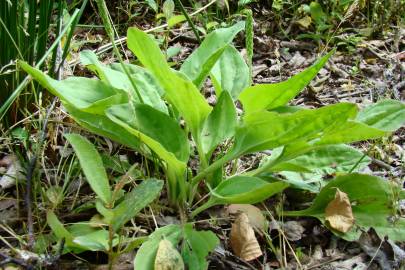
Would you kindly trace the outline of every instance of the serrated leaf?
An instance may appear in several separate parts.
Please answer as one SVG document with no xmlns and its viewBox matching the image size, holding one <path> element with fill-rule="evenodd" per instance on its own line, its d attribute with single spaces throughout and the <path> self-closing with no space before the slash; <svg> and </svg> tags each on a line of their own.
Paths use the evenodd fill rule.
<svg viewBox="0 0 405 270">
<path fill-rule="evenodd" d="M 105 170 L 103 164 L 102 160 L 99 154 L 91 143 L 85 138 L 78 134 L 65 134 L 65 137 L 69 142 L 72 146 L 79 160 L 80 164 L 88 182 L 92 189 L 105 204 L 110 203 L 111 197 L 111 192 L 107 175 Z"/>
<path fill-rule="evenodd" d="M 247 88 L 240 94 L 239 99 L 242 102 L 245 113 L 249 114 L 260 111 L 269 110 L 285 105 L 297 95 L 298 95 L 300 91 L 304 89 L 316 75 L 322 67 L 323 67 L 334 52 L 333 50 L 319 60 L 313 65 L 300 73 L 295 75 L 286 81 L 272 84 L 260 84 Z"/>
</svg>

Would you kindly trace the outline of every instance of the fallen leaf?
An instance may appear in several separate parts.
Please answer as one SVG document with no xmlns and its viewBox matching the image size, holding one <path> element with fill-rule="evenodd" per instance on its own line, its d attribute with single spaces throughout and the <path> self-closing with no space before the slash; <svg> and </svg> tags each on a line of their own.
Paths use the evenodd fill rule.
<svg viewBox="0 0 405 270">
<path fill-rule="evenodd" d="M 354 218 L 351 206 L 350 201 L 347 194 L 343 192 L 336 188 L 335 198 L 327 206 L 325 210 L 325 220 L 329 222 L 329 224 L 332 228 L 336 230 L 344 233 L 348 232 L 354 223 Z"/>
<path fill-rule="evenodd" d="M 173 246 L 171 242 L 168 240 L 164 239 L 160 241 L 155 260 L 154 267 L 155 270 L 184 270 L 184 263 L 180 254 Z"/>
<path fill-rule="evenodd" d="M 255 236 L 254 230 L 249 222 L 248 216 L 244 213 L 240 213 L 235 221 L 232 225 L 230 236 L 230 244 L 232 248 L 235 255 L 246 261 L 250 261 L 261 256 L 262 254 L 259 244 Z"/>
<path fill-rule="evenodd" d="M 260 230 L 264 230 L 266 226 L 266 220 L 261 210 L 255 206 L 248 204 L 231 204 L 227 209 L 228 214 L 237 216 L 240 213 L 245 213 L 248 217 L 250 224 L 255 228 Z"/>
</svg>

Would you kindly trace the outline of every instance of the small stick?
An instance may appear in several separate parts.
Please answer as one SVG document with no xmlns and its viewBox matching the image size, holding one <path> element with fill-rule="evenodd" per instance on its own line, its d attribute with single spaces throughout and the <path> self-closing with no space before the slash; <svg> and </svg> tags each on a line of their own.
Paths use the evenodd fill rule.
<svg viewBox="0 0 405 270">
<path fill-rule="evenodd" d="M 37 163 L 38 156 L 45 140 L 48 122 L 50 115 L 56 103 L 56 96 L 52 102 L 52 103 L 48 109 L 47 113 L 44 120 L 43 127 L 38 144 L 37 143 L 37 148 L 34 155 L 29 162 L 27 170 L 26 181 L 26 187 L 25 202 L 27 210 L 27 215 L 28 237 L 28 248 L 31 249 L 34 245 L 35 240 L 34 235 L 33 223 L 32 212 L 32 182 L 33 174 L 35 170 Z"/>
</svg>

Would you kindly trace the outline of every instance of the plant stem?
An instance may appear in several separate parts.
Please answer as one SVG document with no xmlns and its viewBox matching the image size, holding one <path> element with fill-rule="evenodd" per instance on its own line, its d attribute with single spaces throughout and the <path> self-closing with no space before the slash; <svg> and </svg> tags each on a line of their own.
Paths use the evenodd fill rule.
<svg viewBox="0 0 405 270">
<path fill-rule="evenodd" d="M 207 202 L 199 207 L 193 211 L 191 212 L 190 217 L 193 218 L 198 214 L 207 209 L 213 206 L 215 204 L 213 204 L 208 201 L 209 202 Z"/>
<path fill-rule="evenodd" d="M 182 0 L 175 0 L 179 6 L 188 23 L 191 27 L 193 32 L 197 39 L 200 44 L 202 41 L 194 24 L 191 20 L 191 19 L 184 7 L 181 1 Z"/>
<path fill-rule="evenodd" d="M 249 68 L 250 80 L 250 84 L 254 83 L 253 82 L 253 70 L 252 66 L 253 56 L 254 38 L 253 19 L 252 11 L 249 9 L 245 11 L 246 17 L 245 34 L 246 32 L 245 44 L 247 52 L 247 63 Z"/>
<path fill-rule="evenodd" d="M 97 5 L 102 19 L 105 27 L 105 30 L 111 41 L 113 46 L 113 50 L 120 63 L 122 68 L 124 72 L 128 78 L 138 98 L 141 103 L 145 103 L 144 102 L 138 88 L 136 86 L 130 74 L 128 69 L 124 63 L 120 53 L 116 44 L 114 41 L 114 33 L 112 23 L 110 19 L 107 7 L 104 0 L 96 0 Z"/>
<path fill-rule="evenodd" d="M 114 255 L 113 248 L 113 240 L 114 234 L 113 227 L 112 223 L 109 223 L 109 243 L 108 260 L 108 268 L 109 270 L 113 270 Z"/>
</svg>

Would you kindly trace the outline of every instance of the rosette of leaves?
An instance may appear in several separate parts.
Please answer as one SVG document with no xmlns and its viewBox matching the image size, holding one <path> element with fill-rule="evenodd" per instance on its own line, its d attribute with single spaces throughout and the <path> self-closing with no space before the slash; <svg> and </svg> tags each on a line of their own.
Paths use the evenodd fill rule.
<svg viewBox="0 0 405 270">
<path fill-rule="evenodd" d="M 244 23 L 240 22 L 230 27 L 218 29 L 208 34 L 200 46 L 184 61 L 179 70 L 171 68 L 153 37 L 136 28 L 128 29 L 127 44 L 141 65 L 125 64 L 130 72 L 129 78 L 122 71 L 121 66 L 114 64 L 109 66 L 101 64 L 91 52 L 82 52 L 83 63 L 97 74 L 99 79 L 72 77 L 62 81 L 56 81 L 21 61 L 20 66 L 52 93 L 59 97 L 72 117 L 81 125 L 95 133 L 110 138 L 150 157 L 152 153 L 159 158 L 167 180 L 166 185 L 169 201 L 183 211 L 194 202 L 196 192 L 209 192 L 209 199 L 192 212 L 193 216 L 213 205 L 233 203 L 256 203 L 282 191 L 290 185 L 316 192 L 320 190 L 304 180 L 289 179 L 287 172 L 326 174 L 351 171 L 363 155 L 347 144 L 386 136 L 402 126 L 405 120 L 405 104 L 394 100 L 384 100 L 362 110 L 355 104 L 341 103 L 314 109 L 288 105 L 311 81 L 332 55 L 332 51 L 322 57 L 311 66 L 287 80 L 278 83 L 252 85 L 248 65 L 232 43 L 233 38 L 244 28 Z M 244 155 L 272 150 L 271 156 L 256 169 L 237 176 L 224 176 L 223 167 Z M 202 92 L 208 77 L 213 84 L 217 98 L 216 104 L 212 106 L 206 101 Z M 187 167 L 190 159 L 197 159 L 199 166 L 194 175 Z M 236 114 L 236 101 L 243 106 L 243 114 Z M 132 79 L 143 99 L 137 97 L 130 81 Z M 275 172 L 283 172 L 287 179 L 276 178 Z M 362 158 L 359 168 L 364 167 L 370 160 Z M 206 184 L 206 188 L 198 184 L 202 181 Z M 334 171 L 328 169 L 333 163 Z M 222 151 L 214 151 L 220 147 Z"/>
</svg>

